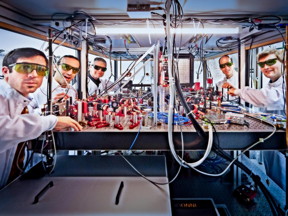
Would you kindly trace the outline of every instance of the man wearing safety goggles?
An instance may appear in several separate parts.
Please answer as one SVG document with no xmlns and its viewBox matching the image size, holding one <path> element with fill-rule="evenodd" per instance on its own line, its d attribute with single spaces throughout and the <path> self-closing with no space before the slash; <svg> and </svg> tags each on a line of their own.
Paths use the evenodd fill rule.
<svg viewBox="0 0 288 216">
<path fill-rule="evenodd" d="M 238 86 L 238 74 L 235 70 L 233 61 L 232 60 L 228 55 L 225 55 L 219 58 L 219 65 L 220 69 L 224 75 L 224 77 L 219 81 L 216 84 L 221 91 L 224 83 L 228 82 L 232 84 L 234 86 Z M 223 95 L 227 100 L 231 100 L 236 99 L 236 97 L 230 96 L 230 98 L 226 91 L 222 93 L 225 95 Z"/>
<path fill-rule="evenodd" d="M 52 81 L 52 101 L 55 102 L 61 101 L 69 98 L 70 96 L 72 99 L 73 102 L 77 96 L 77 92 L 76 90 L 71 84 L 72 81 L 79 72 L 80 70 L 80 63 L 79 59 L 71 55 L 66 55 L 62 57 L 61 57 L 57 63 Z M 49 79 L 45 78 L 40 88 L 34 93 L 34 97 L 36 102 L 39 106 L 41 108 L 43 108 L 43 104 L 47 104 L 47 88 L 48 80 Z"/>
<path fill-rule="evenodd" d="M 54 129 L 59 130 L 72 127 L 77 131 L 83 130 L 79 123 L 68 117 L 57 117 L 53 115 L 43 116 L 34 113 L 30 106 L 29 114 L 23 114 L 31 101 L 30 94 L 34 92 L 42 83 L 43 78 L 46 74 L 48 70 L 48 61 L 43 52 L 33 48 L 21 48 L 10 51 L 3 59 L 2 74 L 4 75 L 4 79 L 0 81 L 0 102 L 1 106 L 0 113 L 0 189 L 7 184 L 16 150 L 18 143 L 37 138 L 45 131 Z"/>
<path fill-rule="evenodd" d="M 262 72 L 266 77 L 270 79 L 269 84 L 261 89 L 254 89 L 249 87 L 245 87 L 241 89 L 236 88 L 233 84 L 227 82 L 222 86 L 229 89 L 228 94 L 235 96 L 240 96 L 241 99 L 257 107 L 264 108 L 266 112 L 272 112 L 276 111 L 278 113 L 284 110 L 284 102 L 283 89 L 285 89 L 282 75 L 283 59 L 283 55 L 280 50 L 272 49 L 265 50 L 257 55 L 257 62 Z"/>
<path fill-rule="evenodd" d="M 262 72 L 266 77 L 270 79 L 269 83 L 261 89 L 253 89 L 249 87 L 245 87 L 241 89 L 234 88 L 229 82 L 224 84 L 229 90 L 229 94 L 234 95 L 239 95 L 241 99 L 257 107 L 260 107 L 261 111 L 266 112 L 275 113 L 285 115 L 284 102 L 286 85 L 285 80 L 282 75 L 283 69 L 283 55 L 282 51 L 275 49 L 267 49 L 257 55 L 257 62 Z M 263 151 L 263 159 L 265 167 L 266 173 L 268 176 L 284 190 L 286 189 L 286 160 L 284 154 L 278 151 Z"/>
<path fill-rule="evenodd" d="M 101 78 L 104 76 L 105 72 L 107 69 L 107 64 L 104 58 L 97 57 L 94 59 L 94 63 L 95 64 L 91 65 L 88 76 L 89 77 L 88 82 L 88 92 L 89 96 L 96 95 L 98 94 L 108 87 L 112 84 L 112 82 L 108 80 Z"/>
</svg>

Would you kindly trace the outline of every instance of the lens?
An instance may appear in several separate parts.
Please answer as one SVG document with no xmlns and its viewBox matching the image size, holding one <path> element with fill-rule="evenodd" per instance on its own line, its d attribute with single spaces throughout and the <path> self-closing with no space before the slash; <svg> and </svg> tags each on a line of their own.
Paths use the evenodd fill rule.
<svg viewBox="0 0 288 216">
<path fill-rule="evenodd" d="M 76 68 L 64 63 L 62 63 L 61 66 L 63 70 L 68 71 L 72 69 L 72 73 L 76 74 L 77 73 L 78 73 L 80 69 L 78 68 Z"/>
<path fill-rule="evenodd" d="M 36 70 L 37 74 L 40 76 L 46 76 L 48 73 L 48 69 L 45 67 L 41 66 L 37 65 L 39 66 L 35 66 L 37 67 Z"/>
<path fill-rule="evenodd" d="M 102 70 L 104 73 L 107 69 L 107 68 L 95 65 L 94 64 L 94 69 L 97 70 Z"/>
<path fill-rule="evenodd" d="M 262 69 L 265 65 L 265 62 L 258 62 L 258 64 Z"/>
<path fill-rule="evenodd" d="M 274 65 L 277 61 L 277 58 L 273 59 L 270 59 L 266 61 L 262 62 L 258 62 L 258 64 L 262 69 L 265 65 L 265 64 L 269 66 L 270 66 Z"/>
<path fill-rule="evenodd" d="M 269 59 L 271 60 L 267 60 L 266 63 L 268 66 L 271 66 L 275 64 L 277 60 L 278 59 Z"/>
<path fill-rule="evenodd" d="M 37 75 L 41 76 L 45 76 L 48 72 L 48 68 L 45 66 L 40 65 L 31 63 L 16 63 L 9 66 L 14 66 L 14 70 L 19 73 L 26 74 L 28 74 L 36 70 Z"/>
<path fill-rule="evenodd" d="M 81 70 L 78 68 L 73 68 L 72 72 L 75 74 L 76 74 Z"/>
<path fill-rule="evenodd" d="M 232 62 L 226 62 L 228 63 L 220 64 L 220 68 L 225 68 L 225 66 L 231 67 L 233 64 Z"/>
<path fill-rule="evenodd" d="M 72 67 L 70 65 L 66 64 L 62 63 L 64 64 L 61 64 L 62 69 L 66 71 L 68 71 L 72 69 Z"/>
</svg>

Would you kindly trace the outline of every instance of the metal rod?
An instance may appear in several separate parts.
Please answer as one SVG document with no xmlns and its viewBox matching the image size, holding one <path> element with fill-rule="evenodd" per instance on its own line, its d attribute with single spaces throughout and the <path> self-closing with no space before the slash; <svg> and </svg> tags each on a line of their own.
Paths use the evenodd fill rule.
<svg viewBox="0 0 288 216">
<path fill-rule="evenodd" d="M 53 70 L 53 59 L 52 42 L 52 32 L 50 28 L 49 27 L 48 34 L 48 52 L 49 56 L 48 61 L 49 67 L 48 84 L 48 93 L 47 97 L 48 103 L 48 114 L 52 114 L 52 88 Z"/>
</svg>

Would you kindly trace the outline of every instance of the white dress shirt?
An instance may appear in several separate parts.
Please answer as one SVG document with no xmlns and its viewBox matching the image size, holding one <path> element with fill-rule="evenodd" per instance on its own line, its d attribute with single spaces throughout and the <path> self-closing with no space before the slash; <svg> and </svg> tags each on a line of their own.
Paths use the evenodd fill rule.
<svg viewBox="0 0 288 216">
<path fill-rule="evenodd" d="M 34 109 L 37 108 L 43 108 L 43 104 L 47 104 L 47 91 L 48 79 L 45 77 L 43 80 L 42 84 L 32 95 L 33 101 L 31 105 L 32 105 Z M 74 102 L 77 96 L 77 92 L 72 85 L 68 85 L 68 86 L 64 88 L 60 86 L 60 85 L 53 77 L 52 82 L 52 101 L 57 94 L 61 93 L 65 93 L 70 97 L 71 97 L 73 102 Z"/>
<path fill-rule="evenodd" d="M 269 82 L 266 86 L 261 89 L 254 89 L 249 87 L 245 87 L 241 89 L 237 89 L 235 92 L 236 95 L 240 96 L 240 98 L 249 103 L 257 107 L 264 108 L 267 112 L 280 111 L 284 111 L 284 94 L 286 90 L 286 85 L 284 81 L 282 75 L 277 81 L 273 82 Z"/>
<path fill-rule="evenodd" d="M 238 74 L 235 70 L 233 73 L 233 76 L 228 79 L 225 77 L 227 76 L 223 77 L 220 81 L 218 81 L 216 85 L 217 85 L 219 91 L 222 91 L 223 93 L 224 98 L 228 99 L 229 97 L 229 100 L 233 100 L 237 98 L 237 97 L 228 95 L 228 93 L 227 95 L 228 89 L 222 89 L 222 85 L 226 82 L 230 83 L 230 84 L 236 88 L 238 88 Z"/>
<path fill-rule="evenodd" d="M 25 114 L 21 115 L 22 110 L 30 103 L 30 99 L 25 97 L 18 92 L 14 89 L 4 80 L 0 80 L 0 102 L 1 106 L 0 113 L 0 189 L 7 183 L 15 153 L 18 143 L 37 138 L 45 131 L 50 130 L 54 128 L 57 122 L 57 117 L 52 115 L 48 116 L 40 116 L 39 114 L 31 113 L 34 110 L 29 110 L 29 114 Z"/>
<path fill-rule="evenodd" d="M 96 94 L 97 95 L 112 84 L 112 82 L 108 80 L 100 78 L 99 77 L 100 82 L 98 87 L 93 81 L 92 81 L 90 77 L 88 77 L 88 92 L 89 96 Z M 115 87 L 112 88 L 112 89 L 113 90 Z"/>
</svg>

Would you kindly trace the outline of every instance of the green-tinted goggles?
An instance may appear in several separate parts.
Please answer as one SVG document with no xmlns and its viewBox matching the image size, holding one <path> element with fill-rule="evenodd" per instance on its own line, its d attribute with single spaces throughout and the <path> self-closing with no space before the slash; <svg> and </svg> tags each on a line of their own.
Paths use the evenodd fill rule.
<svg viewBox="0 0 288 216">
<path fill-rule="evenodd" d="M 10 64 L 9 67 L 13 67 L 16 72 L 23 74 L 28 74 L 34 71 L 35 70 L 37 74 L 37 75 L 42 76 L 46 76 L 48 73 L 48 68 L 45 66 L 37 64 L 31 63 L 13 63 L 15 64 Z"/>
<path fill-rule="evenodd" d="M 226 62 L 228 63 L 220 64 L 220 68 L 225 68 L 225 66 L 231 67 L 233 64 L 232 62 Z"/>
<path fill-rule="evenodd" d="M 269 66 L 270 66 L 274 65 L 277 61 L 277 58 L 273 58 L 275 59 L 270 59 L 266 61 L 262 62 L 258 62 L 257 64 L 262 68 L 266 65 L 265 64 Z"/>
<path fill-rule="evenodd" d="M 80 70 L 80 68 L 76 68 L 64 63 L 62 63 L 61 66 L 64 71 L 70 71 L 72 68 L 72 73 L 77 74 Z"/>
</svg>

